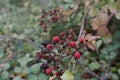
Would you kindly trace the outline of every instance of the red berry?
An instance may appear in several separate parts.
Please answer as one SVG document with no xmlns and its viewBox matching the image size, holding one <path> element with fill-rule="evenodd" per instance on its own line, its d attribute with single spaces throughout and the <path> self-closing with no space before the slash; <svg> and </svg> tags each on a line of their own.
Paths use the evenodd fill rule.
<svg viewBox="0 0 120 80">
<path fill-rule="evenodd" d="M 54 16 L 53 14 L 51 17 L 51 21 L 52 19 L 54 21 L 56 18 L 55 14 Z"/>
<path fill-rule="evenodd" d="M 40 18 L 42 19 L 46 16 L 43 15 L 41 15 Z"/>
<path fill-rule="evenodd" d="M 60 35 L 63 36 L 66 34 L 63 32 L 61 32 Z"/>
<path fill-rule="evenodd" d="M 80 58 L 80 56 L 81 56 L 79 52 L 75 52 L 74 55 L 75 60 L 76 59 Z"/>
<path fill-rule="evenodd" d="M 84 38 L 80 38 L 79 41 L 81 43 L 85 42 L 84 41 Z"/>
<path fill-rule="evenodd" d="M 61 40 L 58 42 L 61 44 L 65 43 Z"/>
<path fill-rule="evenodd" d="M 51 48 L 52 48 L 50 44 L 47 44 L 46 47 L 49 51 Z"/>
<path fill-rule="evenodd" d="M 46 74 L 48 75 L 52 73 L 52 70 L 49 68 L 48 67 L 45 71 Z"/>
<path fill-rule="evenodd" d="M 37 58 L 42 58 L 42 54 L 39 52 L 37 52 L 36 55 Z"/>
<path fill-rule="evenodd" d="M 60 76 L 58 71 L 56 71 L 55 74 L 56 76 Z"/>
<path fill-rule="evenodd" d="M 70 47 L 75 47 L 76 45 L 77 44 L 73 41 L 72 40 L 69 44 Z"/>
<path fill-rule="evenodd" d="M 72 37 L 72 35 L 68 35 L 68 38 L 71 39 Z"/>
<path fill-rule="evenodd" d="M 59 42 L 60 40 L 61 39 L 57 36 L 54 36 L 53 38 L 53 42 Z"/>
</svg>

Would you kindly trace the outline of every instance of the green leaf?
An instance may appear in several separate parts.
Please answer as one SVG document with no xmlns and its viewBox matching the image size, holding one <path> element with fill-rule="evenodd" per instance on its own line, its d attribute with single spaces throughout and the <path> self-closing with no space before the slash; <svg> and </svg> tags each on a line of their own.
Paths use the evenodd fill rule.
<svg viewBox="0 0 120 80">
<path fill-rule="evenodd" d="M 62 6 L 62 8 L 66 10 L 67 9 L 72 5 L 69 3 Z"/>
<path fill-rule="evenodd" d="M 31 72 L 36 74 L 40 72 L 40 64 L 35 64 L 31 66 Z"/>
<path fill-rule="evenodd" d="M 4 80 L 4 79 L 8 79 L 9 75 L 9 72 L 5 71 L 4 70 L 1 74 L 1 78 Z"/>
<path fill-rule="evenodd" d="M 42 73 L 40 73 L 38 78 L 40 79 L 38 80 L 48 80 L 49 77 Z"/>
<path fill-rule="evenodd" d="M 89 66 L 92 71 L 95 70 L 99 69 L 100 67 L 100 65 L 96 62 L 91 62 L 93 63 L 89 64 Z"/>
<path fill-rule="evenodd" d="M 26 67 L 28 62 L 32 60 L 34 60 L 28 56 L 24 56 L 26 57 L 20 57 L 22 58 L 18 59 L 18 63 L 19 62 L 21 67 Z"/>
<path fill-rule="evenodd" d="M 4 65 L 3 63 L 3 69 L 5 70 L 9 69 L 10 65 L 9 63 L 5 63 Z"/>
<path fill-rule="evenodd" d="M 71 70 L 66 70 L 62 76 L 61 77 L 62 80 L 74 80 L 74 76 L 73 75 L 70 71 Z"/>
<path fill-rule="evenodd" d="M 75 0 L 64 0 L 64 2 L 73 2 Z"/>
<path fill-rule="evenodd" d="M 14 70 L 15 73 L 21 73 L 22 71 L 23 70 L 19 67 L 15 67 Z"/>
<path fill-rule="evenodd" d="M 114 80 L 118 80 L 118 75 L 115 73 L 112 74 L 112 79 Z"/>
<path fill-rule="evenodd" d="M 15 76 L 13 80 L 21 80 L 23 79 L 19 76 L 16 77 Z"/>
<path fill-rule="evenodd" d="M 80 72 L 78 72 L 77 74 L 76 72 L 75 79 L 73 80 L 82 80 L 82 78 Z"/>
<path fill-rule="evenodd" d="M 24 68 L 23 73 L 28 74 L 32 73 L 31 72 L 30 68 L 29 67 L 25 67 L 27 68 Z"/>
<path fill-rule="evenodd" d="M 120 68 L 117 70 L 118 74 L 120 74 Z"/>
<path fill-rule="evenodd" d="M 31 74 L 29 76 L 28 74 L 27 80 L 38 80 L 38 79 L 37 75 Z"/>
<path fill-rule="evenodd" d="M 96 50 L 98 54 L 99 47 L 101 46 L 102 42 L 102 40 L 98 40 L 95 45 L 96 45 Z"/>
</svg>

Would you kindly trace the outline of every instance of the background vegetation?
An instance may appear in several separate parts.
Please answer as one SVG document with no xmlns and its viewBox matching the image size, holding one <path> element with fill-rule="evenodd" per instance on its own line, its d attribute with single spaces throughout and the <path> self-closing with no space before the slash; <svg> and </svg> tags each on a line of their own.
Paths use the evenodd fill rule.
<svg viewBox="0 0 120 80">
<path fill-rule="evenodd" d="M 120 53 L 119 49 L 120 47 L 120 0 L 0 0 L 0 80 L 55 80 L 91 80 L 120 80 Z M 84 30 L 86 31 L 86 35 L 85 35 L 88 39 L 89 41 L 90 37 L 92 37 L 93 41 L 90 41 L 90 44 L 87 44 L 86 49 L 81 56 L 80 59 L 76 60 L 77 64 L 75 65 L 76 69 L 74 71 L 70 68 L 72 68 L 74 64 L 74 59 L 72 58 L 70 59 L 69 64 L 69 68 L 65 69 L 65 63 L 70 58 L 66 58 L 62 60 L 64 64 L 60 64 L 64 70 L 64 71 L 63 75 L 58 78 L 55 76 L 47 75 L 41 70 L 40 66 L 42 62 L 42 61 L 37 62 L 36 59 L 36 52 L 41 51 L 41 47 L 40 46 L 43 42 L 48 41 L 52 44 L 52 37 L 57 35 L 59 36 L 60 31 L 66 32 L 70 29 L 73 29 L 76 35 L 78 36 L 79 34 L 79 30 L 81 29 L 81 25 L 83 25 L 84 23 Z M 55 8 L 59 8 L 60 12 L 58 13 L 61 15 L 59 21 L 55 22 L 56 23 L 53 22 L 48 25 L 47 32 L 45 32 L 43 28 L 39 25 L 40 21 L 40 16 L 42 15 L 41 11 L 43 8 L 46 12 L 50 10 L 57 9 Z M 86 17 L 85 22 L 82 21 L 83 17 L 84 16 Z M 71 52 L 69 51 L 65 53 L 68 54 Z M 97 37 L 95 36 L 99 37 L 94 39 L 93 37 Z M 47 22 L 47 19 L 43 20 Z"/>
</svg>

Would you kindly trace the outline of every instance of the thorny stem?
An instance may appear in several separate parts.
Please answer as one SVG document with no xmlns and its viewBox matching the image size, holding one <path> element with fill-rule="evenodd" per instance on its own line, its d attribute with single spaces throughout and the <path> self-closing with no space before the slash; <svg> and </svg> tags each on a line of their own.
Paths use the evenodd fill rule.
<svg viewBox="0 0 120 80">
<path fill-rule="evenodd" d="M 85 17 L 84 15 L 82 19 L 82 23 L 79 33 L 78 40 L 76 41 L 78 41 L 82 34 L 84 29 L 85 23 Z"/>
<path fill-rule="evenodd" d="M 82 24 L 80 29 L 78 38 L 76 42 L 78 42 L 83 32 L 85 24 L 85 16 L 83 14 L 82 20 Z M 73 73 L 74 73 L 76 65 L 76 61 L 75 59 L 73 65 L 72 69 Z"/>
</svg>

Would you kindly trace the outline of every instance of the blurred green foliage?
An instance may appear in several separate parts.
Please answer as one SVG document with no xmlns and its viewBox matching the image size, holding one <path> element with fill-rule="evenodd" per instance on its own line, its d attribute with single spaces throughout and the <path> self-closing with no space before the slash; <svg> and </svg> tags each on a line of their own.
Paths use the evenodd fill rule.
<svg viewBox="0 0 120 80">
<path fill-rule="evenodd" d="M 14 55 L 12 58 L 0 66 L 0 80 L 9 80 L 9 77 L 14 77 L 14 79 L 12 80 L 21 80 L 23 76 L 24 77 L 28 80 L 48 80 L 49 76 L 46 76 L 40 69 L 40 64 L 36 63 L 37 64 L 32 64 L 32 66 L 28 66 L 28 63 L 31 61 L 35 62 L 34 61 L 35 56 L 35 52 L 40 51 L 39 47 L 37 47 L 32 44 L 27 43 L 20 40 L 21 39 L 27 38 L 34 42 L 36 42 L 39 44 L 50 38 L 54 35 L 58 35 L 59 32 L 70 28 L 76 29 L 75 30 L 78 35 L 79 29 L 80 24 L 81 26 L 81 22 L 80 20 L 84 11 L 82 5 L 80 12 L 78 9 L 77 15 L 76 14 L 76 10 L 72 15 L 68 16 L 68 21 L 64 22 L 63 24 L 59 23 L 54 24 L 50 25 L 50 29 L 47 33 L 43 31 L 39 25 L 39 17 L 41 13 L 40 12 L 41 9 L 44 8 L 48 10 L 55 7 L 61 6 L 66 10 L 70 8 L 71 9 L 75 8 L 71 6 L 74 1 L 74 0 L 46 0 L 0 0 L 0 35 L 3 35 L 9 37 L 13 37 L 9 39 L 5 38 L 5 39 L 0 38 L 0 64 L 4 61 L 9 54 L 13 53 Z M 83 59 L 77 61 L 82 63 L 81 64 L 83 65 L 77 67 L 79 68 L 77 70 L 74 76 L 69 70 L 65 72 L 63 77 L 62 75 L 62 79 L 64 80 L 70 76 L 71 80 L 84 80 L 83 76 L 87 74 L 83 71 L 83 67 L 89 69 L 94 72 L 99 74 L 101 76 L 105 74 L 105 71 L 100 71 L 102 68 L 107 69 L 107 66 L 110 60 L 114 62 L 111 65 L 109 75 L 109 79 L 114 80 L 119 80 L 120 78 L 120 61 L 119 57 L 120 57 L 119 51 L 120 45 L 120 29 L 119 31 L 120 20 L 118 20 L 120 17 L 119 13 L 114 16 L 114 21 L 110 24 L 110 28 L 114 26 L 115 26 L 115 29 L 112 34 L 112 42 L 108 44 L 104 43 L 103 43 L 102 39 L 98 40 L 96 44 L 97 49 L 94 51 L 89 50 L 85 52 L 84 56 L 83 54 Z M 102 9 L 104 5 L 114 5 L 110 7 L 114 7 L 119 10 L 119 7 L 117 3 L 113 2 L 115 0 L 103 0 L 98 3 L 93 3 L 95 7 L 98 11 Z M 90 22 L 87 22 L 86 27 L 89 33 L 91 30 Z M 96 78 L 92 77 L 87 77 L 89 78 L 85 80 L 97 80 Z M 89 21 L 91 19 L 89 15 L 85 14 Z M 86 0 L 82 0 L 84 5 Z M 15 37 L 19 39 L 18 40 L 13 38 Z M 74 18 L 75 14 L 76 15 L 77 17 Z M 91 0 L 89 1 L 93 1 L 95 0 Z M 94 33 L 94 31 L 91 32 Z M 65 12 L 68 13 L 70 12 Z"/>
</svg>

